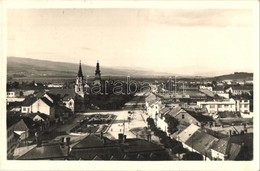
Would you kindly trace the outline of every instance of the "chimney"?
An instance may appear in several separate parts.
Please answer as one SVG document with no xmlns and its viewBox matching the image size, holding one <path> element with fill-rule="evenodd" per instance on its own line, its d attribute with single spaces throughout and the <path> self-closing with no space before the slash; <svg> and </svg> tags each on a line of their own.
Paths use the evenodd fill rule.
<svg viewBox="0 0 260 171">
<path fill-rule="evenodd" d="M 67 151 L 67 158 L 69 156 L 70 150 L 70 140 L 71 138 L 70 137 L 66 137 L 66 141 Z"/>
<path fill-rule="evenodd" d="M 123 135 L 123 144 L 126 140 L 127 135 Z"/>
<path fill-rule="evenodd" d="M 123 142 L 123 138 L 124 134 L 120 133 L 119 132 L 118 137 L 119 143 L 122 143 Z"/>
<path fill-rule="evenodd" d="M 103 132 L 100 132 L 100 139 L 103 139 Z"/>
<path fill-rule="evenodd" d="M 70 144 L 70 140 L 71 138 L 70 137 L 66 137 L 66 146 L 69 146 Z"/>
<path fill-rule="evenodd" d="M 37 142 L 37 147 L 41 147 L 42 146 L 41 141 L 39 137 L 38 136 L 36 140 Z"/>
<path fill-rule="evenodd" d="M 65 138 L 63 137 L 62 136 L 60 144 L 62 148 L 64 147 L 65 143 Z"/>
</svg>

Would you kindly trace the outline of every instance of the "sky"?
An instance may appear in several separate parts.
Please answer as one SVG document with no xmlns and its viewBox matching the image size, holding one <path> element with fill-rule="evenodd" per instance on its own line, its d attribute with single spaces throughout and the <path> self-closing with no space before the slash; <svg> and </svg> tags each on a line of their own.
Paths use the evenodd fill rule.
<svg viewBox="0 0 260 171">
<path fill-rule="evenodd" d="M 254 67 L 255 37 L 255 21 L 253 17 L 253 13 L 251 9 L 229 9 L 225 8 L 207 9 L 190 8 L 188 9 L 165 9 L 147 8 L 141 9 L 135 8 L 131 9 L 109 8 L 99 9 L 8 9 L 7 14 L 7 56 L 23 57 L 56 61 L 78 63 L 80 59 L 82 63 L 94 66 L 99 59 L 101 66 L 154 70 L 152 71 L 192 74 L 237 71 L 245 71 L 252 72 Z"/>
</svg>

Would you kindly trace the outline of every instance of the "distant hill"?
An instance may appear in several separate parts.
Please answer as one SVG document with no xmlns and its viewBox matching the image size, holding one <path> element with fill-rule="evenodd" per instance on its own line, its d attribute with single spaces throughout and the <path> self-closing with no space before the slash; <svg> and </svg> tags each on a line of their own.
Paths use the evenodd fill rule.
<svg viewBox="0 0 260 171">
<path fill-rule="evenodd" d="M 233 74 L 223 75 L 214 77 L 215 80 L 253 80 L 253 73 L 243 72 L 234 72 Z"/>
<path fill-rule="evenodd" d="M 62 62 L 58 62 L 43 60 L 33 59 L 29 58 L 13 57 L 8 57 L 7 60 L 7 76 L 15 78 L 24 77 L 75 77 L 78 71 L 79 64 Z M 102 62 L 101 64 L 101 72 L 102 76 L 125 76 L 129 75 L 140 76 L 165 75 L 167 75 L 167 73 L 158 73 L 151 71 L 122 68 L 121 69 L 117 68 L 102 67 Z M 83 76 L 87 76 L 85 75 L 94 76 L 95 70 L 95 66 L 91 66 L 82 64 Z"/>
</svg>

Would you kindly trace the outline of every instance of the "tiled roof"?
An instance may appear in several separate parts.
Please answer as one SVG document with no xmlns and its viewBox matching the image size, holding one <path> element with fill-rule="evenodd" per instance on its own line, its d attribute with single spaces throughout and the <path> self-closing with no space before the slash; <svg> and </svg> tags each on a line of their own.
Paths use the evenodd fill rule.
<svg viewBox="0 0 260 171">
<path fill-rule="evenodd" d="M 37 160 L 50 159 L 61 158 L 65 158 L 67 155 L 67 147 L 62 148 L 59 144 L 56 144 L 52 145 L 48 145 L 40 147 L 36 147 L 32 149 L 17 159 L 20 160 Z"/>
<path fill-rule="evenodd" d="M 161 108 L 160 113 L 165 114 L 169 112 L 170 112 L 171 109 L 168 107 L 166 107 L 162 109 Z"/>
<path fill-rule="evenodd" d="M 210 151 L 210 148 L 215 140 L 219 140 L 218 139 L 204 132 L 198 131 L 197 131 L 184 143 L 187 145 L 191 147 L 197 151 L 201 154 L 203 154 L 204 155 L 209 149 Z"/>
<path fill-rule="evenodd" d="M 201 89 L 198 91 L 200 91 L 210 97 L 214 97 L 215 95 L 212 91 L 205 89 Z"/>
<path fill-rule="evenodd" d="M 253 90 L 253 86 L 234 86 L 233 85 L 232 90 L 244 90 L 248 91 Z"/>
<path fill-rule="evenodd" d="M 82 149 L 78 149 L 72 148 L 72 150 L 70 154 L 70 160 L 80 160 L 78 159 L 87 160 L 93 160 L 97 155 L 100 159 L 101 160 L 111 160 L 111 157 L 118 159 L 123 159 L 124 155 L 124 154 L 120 148 L 121 147 L 115 146 L 111 147 L 97 147 Z"/>
<path fill-rule="evenodd" d="M 126 139 L 124 143 L 119 142 L 119 140 L 111 140 L 105 137 L 106 139 L 105 143 L 98 135 L 91 134 L 85 138 L 80 142 L 73 147 L 72 146 L 72 151 L 70 155 L 70 159 L 75 160 L 80 160 L 78 159 L 87 160 L 93 160 L 97 156 L 102 160 L 111 160 L 111 158 L 114 160 L 166 160 L 170 158 L 166 150 L 162 146 L 155 144 L 149 142 L 145 140 L 132 138 L 130 139 Z"/>
<path fill-rule="evenodd" d="M 7 128 L 8 128 L 20 121 L 22 119 L 18 116 L 20 115 L 14 116 L 7 115 Z"/>
<path fill-rule="evenodd" d="M 42 97 L 41 100 L 49 106 L 51 107 L 55 105 L 45 97 Z"/>
<path fill-rule="evenodd" d="M 178 107 L 175 107 L 172 109 L 171 110 L 168 114 L 174 117 L 175 117 L 182 108 L 180 106 L 176 106 Z"/>
<path fill-rule="evenodd" d="M 27 96 L 23 102 L 22 101 L 22 106 L 30 106 L 35 102 L 37 101 L 37 97 L 32 96 L 28 96 L 28 98 Z"/>
<path fill-rule="evenodd" d="M 180 140 L 182 142 L 186 142 L 191 136 L 192 135 L 199 129 L 199 127 L 193 124 L 190 124 L 187 128 L 180 133 L 178 135 L 178 140 Z"/>
<path fill-rule="evenodd" d="M 235 160 L 239 153 L 241 149 L 241 146 L 237 144 L 228 142 L 227 139 L 220 139 L 218 140 L 217 140 L 213 143 L 212 148 L 214 150 L 218 152 L 227 156 L 226 160 Z"/>
<path fill-rule="evenodd" d="M 241 148 L 241 146 L 237 144 L 233 143 L 231 143 L 230 148 L 228 154 L 228 160 L 235 160 L 240 152 Z"/>
<path fill-rule="evenodd" d="M 94 148 L 108 146 L 112 146 L 116 144 L 117 143 L 114 143 L 110 140 L 105 137 L 104 138 L 106 139 L 106 143 L 104 143 L 104 142 L 99 136 L 94 134 L 91 134 L 89 135 L 73 147 L 73 149 L 79 149 L 90 148 Z"/>
<path fill-rule="evenodd" d="M 203 113 L 189 110 L 185 109 L 184 110 L 198 121 L 201 122 L 214 121 L 214 119 L 213 119 L 209 116 L 203 115 Z"/>
<path fill-rule="evenodd" d="M 50 118 L 49 117 L 49 116 L 43 113 L 39 113 L 41 114 L 38 114 L 41 118 L 45 120 Z"/>
<path fill-rule="evenodd" d="M 137 153 L 144 152 L 159 151 L 165 149 L 162 146 L 149 142 L 145 140 L 134 138 L 130 138 L 132 139 L 126 139 L 125 143 L 122 144 L 121 148 L 122 148 L 124 152 L 129 153 L 134 153 L 139 152 Z"/>
<path fill-rule="evenodd" d="M 50 89 L 48 92 L 55 95 L 59 95 L 58 94 L 62 97 L 65 95 L 68 95 L 73 98 L 77 95 L 76 94 L 74 90 L 75 89 L 58 89 L 54 88 L 56 89 Z"/>
<path fill-rule="evenodd" d="M 212 148 L 214 150 L 220 153 L 225 154 L 226 154 L 227 151 L 228 141 L 223 139 L 218 139 L 220 140 L 217 140 L 213 143 Z"/>
</svg>

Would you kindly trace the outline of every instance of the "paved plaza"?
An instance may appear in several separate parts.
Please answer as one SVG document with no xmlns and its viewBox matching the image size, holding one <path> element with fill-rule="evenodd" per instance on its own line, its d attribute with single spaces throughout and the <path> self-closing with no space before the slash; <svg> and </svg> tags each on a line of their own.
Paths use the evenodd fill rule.
<svg viewBox="0 0 260 171">
<path fill-rule="evenodd" d="M 102 114 L 113 114 L 117 116 L 108 129 L 106 133 L 110 134 L 112 137 L 113 138 L 117 139 L 119 133 L 123 133 L 123 131 L 126 136 L 127 134 L 127 138 L 136 138 L 136 135 L 133 134 L 130 130 L 130 129 L 147 126 L 146 120 L 148 116 L 140 110 L 136 110 L 133 112 L 133 116 L 129 123 L 128 120 L 128 115 L 129 115 L 127 110 L 123 110 L 121 111 L 111 111 L 101 112 L 95 111 L 97 112 L 84 113 L 83 115 Z"/>
</svg>

